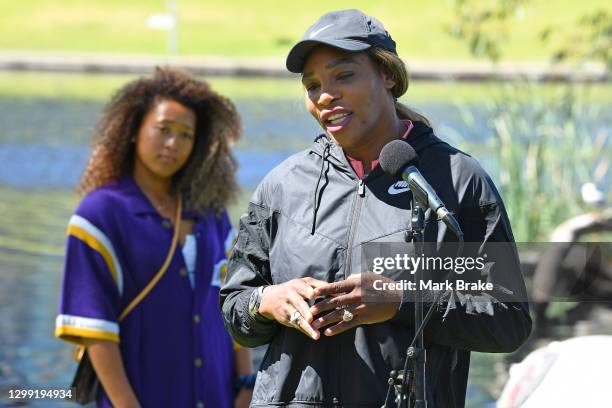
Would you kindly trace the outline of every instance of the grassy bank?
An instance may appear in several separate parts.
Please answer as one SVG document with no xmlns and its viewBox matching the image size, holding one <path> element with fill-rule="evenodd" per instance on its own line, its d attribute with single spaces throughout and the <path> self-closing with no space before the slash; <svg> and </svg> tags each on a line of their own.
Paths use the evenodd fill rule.
<svg viewBox="0 0 612 408">
<path fill-rule="evenodd" d="M 250 1 L 240 0 L 220 2 L 189 0 L 177 0 L 180 25 L 180 53 L 184 55 L 255 56 L 284 56 L 289 47 L 318 16 L 331 9 L 359 8 L 380 18 L 397 41 L 400 54 L 405 58 L 440 59 L 469 59 L 466 45 L 450 37 L 446 32 L 453 18 L 453 9 L 451 0 L 427 1 L 423 0 L 374 2 L 363 0 L 339 0 L 331 4 L 320 0 L 301 4 L 271 0 Z M 153 13 L 166 11 L 167 0 L 135 0 L 128 2 L 117 0 L 94 2 L 83 0 L 65 0 L 59 5 L 55 0 L 29 0 L 18 2 L 0 0 L 2 11 L 0 15 L 0 49 L 52 51 L 72 51 L 162 54 L 166 52 L 166 32 L 149 30 L 146 25 L 146 18 Z M 547 56 L 538 38 L 539 32 L 548 25 L 573 26 L 580 15 L 599 9 L 612 10 L 612 3 L 605 0 L 584 0 L 580 2 L 569 0 L 533 0 L 525 6 L 523 15 L 511 22 L 512 39 L 503 50 L 508 59 L 525 60 L 542 60 Z"/>
<path fill-rule="evenodd" d="M 137 76 L 131 75 L 93 74 L 79 74 L 37 73 L 28 72 L 18 73 L 0 72 L 0 97 L 67 99 L 74 99 L 98 101 L 106 101 L 115 90 Z M 467 103 L 486 103 L 493 93 L 508 85 L 500 85 L 492 82 L 486 83 L 466 83 L 414 81 L 402 100 L 409 103 L 432 102 Z M 243 99 L 262 99 L 301 100 L 302 95 L 301 85 L 297 79 L 253 78 L 234 78 L 214 77 L 208 79 L 213 87 L 219 92 L 232 98 Z M 606 83 L 589 88 L 589 101 L 604 104 L 612 103 L 612 84 Z M 555 99 L 564 85 L 545 84 L 537 87 L 541 93 Z"/>
</svg>

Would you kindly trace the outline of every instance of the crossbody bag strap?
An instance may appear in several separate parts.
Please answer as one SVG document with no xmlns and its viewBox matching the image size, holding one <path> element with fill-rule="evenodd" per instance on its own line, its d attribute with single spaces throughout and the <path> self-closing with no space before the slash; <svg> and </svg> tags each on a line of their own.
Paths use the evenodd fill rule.
<svg viewBox="0 0 612 408">
<path fill-rule="evenodd" d="M 120 322 L 147 296 L 163 276 L 167 270 L 172 259 L 176 248 L 179 236 L 182 208 L 182 201 L 179 193 L 174 225 L 174 231 L 169 251 L 165 260 L 160 269 L 147 285 L 130 303 L 122 312 L 117 320 Z"/>
<path fill-rule="evenodd" d="M 165 273 L 173 257 L 177 244 L 179 235 L 182 210 L 182 203 L 181 196 L 179 195 L 177 204 L 177 208 L 175 216 L 174 231 L 169 251 L 165 260 L 160 269 L 157 273 L 142 291 L 130 303 L 122 312 L 117 320 L 120 322 L 145 298 L 163 276 Z M 86 346 L 80 345 L 75 348 L 74 357 L 76 361 L 80 361 L 84 354 Z"/>
</svg>

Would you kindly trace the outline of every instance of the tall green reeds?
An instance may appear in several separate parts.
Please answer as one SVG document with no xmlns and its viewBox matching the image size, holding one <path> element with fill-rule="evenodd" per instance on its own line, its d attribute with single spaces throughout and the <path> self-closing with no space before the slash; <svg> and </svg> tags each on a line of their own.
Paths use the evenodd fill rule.
<svg viewBox="0 0 612 408">
<path fill-rule="evenodd" d="M 522 242 L 547 241 L 552 229 L 566 219 L 589 209 L 589 205 L 583 202 L 580 192 L 582 184 L 590 181 L 609 183 L 607 171 L 611 155 L 608 141 L 611 123 L 603 123 L 605 104 L 590 104 L 588 87 L 569 84 L 556 86 L 539 85 L 528 82 L 521 82 L 502 86 L 491 99 L 487 107 L 490 134 L 487 138 L 486 148 L 488 155 L 498 163 L 492 174 L 500 188 L 512 225 L 516 240 Z M 473 117 L 464 109 L 464 119 L 474 121 Z"/>
</svg>

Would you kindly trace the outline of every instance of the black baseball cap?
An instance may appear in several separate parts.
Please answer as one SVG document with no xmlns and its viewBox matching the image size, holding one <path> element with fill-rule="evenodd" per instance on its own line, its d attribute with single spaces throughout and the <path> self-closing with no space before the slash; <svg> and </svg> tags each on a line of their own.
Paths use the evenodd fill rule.
<svg viewBox="0 0 612 408">
<path fill-rule="evenodd" d="M 308 55 L 316 46 L 323 44 L 348 51 L 363 51 L 373 46 L 378 46 L 397 54 L 395 42 L 380 21 L 355 9 L 328 12 L 320 17 L 312 26 L 308 28 L 301 40 L 290 50 L 286 60 L 286 67 L 290 72 L 301 73 Z"/>
</svg>

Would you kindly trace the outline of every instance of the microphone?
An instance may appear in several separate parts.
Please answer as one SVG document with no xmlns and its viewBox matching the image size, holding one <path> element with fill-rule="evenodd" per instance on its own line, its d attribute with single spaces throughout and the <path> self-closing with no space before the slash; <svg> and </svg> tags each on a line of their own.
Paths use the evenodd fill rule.
<svg viewBox="0 0 612 408">
<path fill-rule="evenodd" d="M 400 178 L 406 181 L 416 201 L 424 208 L 431 208 L 450 230 L 461 240 L 463 239 L 463 234 L 459 225 L 455 217 L 446 208 L 444 204 L 437 195 L 434 190 L 421 174 L 418 169 L 418 155 L 412 146 L 406 142 L 401 140 L 395 140 L 386 144 L 380 153 L 379 162 L 383 171 L 395 178 Z"/>
</svg>

